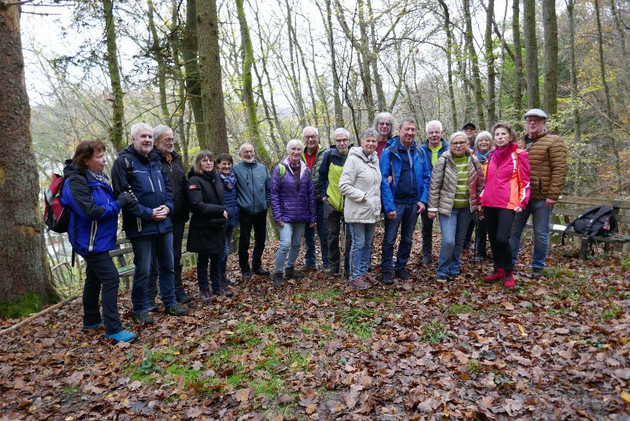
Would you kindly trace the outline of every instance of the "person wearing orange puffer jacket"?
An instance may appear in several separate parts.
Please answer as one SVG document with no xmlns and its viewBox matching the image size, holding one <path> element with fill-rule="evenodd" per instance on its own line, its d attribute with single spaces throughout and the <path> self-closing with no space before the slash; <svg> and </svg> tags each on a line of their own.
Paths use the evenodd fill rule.
<svg viewBox="0 0 630 421">
<path fill-rule="evenodd" d="M 517 147 L 515 131 L 506 123 L 497 123 L 492 130 L 495 148 L 489 155 L 486 176 L 486 182 L 484 190 L 481 195 L 481 203 L 485 219 L 494 259 L 494 274 L 484 277 L 484 281 L 489 282 L 503 281 L 505 287 L 511 288 L 515 286 L 510 240 L 511 228 L 516 214 L 521 213 L 527 207 L 530 193 L 530 166 L 527 152 Z"/>
</svg>

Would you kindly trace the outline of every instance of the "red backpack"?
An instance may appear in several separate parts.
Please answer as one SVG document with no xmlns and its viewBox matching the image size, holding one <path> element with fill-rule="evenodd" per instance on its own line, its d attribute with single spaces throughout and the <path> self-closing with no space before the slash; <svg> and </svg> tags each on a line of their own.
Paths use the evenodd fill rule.
<svg viewBox="0 0 630 421">
<path fill-rule="evenodd" d="M 70 210 L 61 203 L 61 195 L 65 179 L 63 176 L 53 173 L 52 176 L 52 181 L 44 192 L 44 196 L 45 206 L 43 218 L 48 229 L 58 233 L 63 233 L 68 231 Z"/>
</svg>

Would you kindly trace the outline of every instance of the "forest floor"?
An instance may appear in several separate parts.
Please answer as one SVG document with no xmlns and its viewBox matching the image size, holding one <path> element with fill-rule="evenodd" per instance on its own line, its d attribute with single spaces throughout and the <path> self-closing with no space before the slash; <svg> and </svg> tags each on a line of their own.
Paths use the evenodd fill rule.
<svg viewBox="0 0 630 421">
<path fill-rule="evenodd" d="M 518 265 L 517 289 L 483 283 L 480 278 L 489 272 L 489 264 L 472 264 L 472 251 L 464 251 L 462 277 L 443 285 L 436 281 L 435 268 L 417 265 L 420 241 L 417 237 L 409 267 L 413 280 L 361 291 L 351 290 L 343 280 L 330 278 L 319 272 L 278 290 L 260 276 L 232 287 L 236 295 L 204 305 L 197 299 L 191 303 L 191 314 L 178 318 L 155 312 L 156 325 L 137 329 L 131 321 L 129 292 L 120 293 L 123 324 L 140 333 L 136 343 L 115 345 L 104 339 L 103 333 L 81 330 L 81 301 L 70 302 L 0 337 L 0 420 L 31 419 L 108 419 L 343 420 L 550 419 L 630 419 L 630 258 L 619 251 L 584 262 L 577 260 L 577 247 L 553 245 L 545 278 L 528 280 L 526 262 Z M 272 270 L 276 243 L 267 244 L 264 265 Z M 196 292 L 194 272 L 188 271 L 184 282 L 190 293 Z M 380 258 L 380 236 L 376 236 L 374 262 Z M 0 321 L 0 329 L 16 324 L 17 320 Z M 437 236 L 434 240 L 434 261 L 440 244 Z M 531 246 L 526 246 L 523 256 L 531 256 Z"/>
</svg>

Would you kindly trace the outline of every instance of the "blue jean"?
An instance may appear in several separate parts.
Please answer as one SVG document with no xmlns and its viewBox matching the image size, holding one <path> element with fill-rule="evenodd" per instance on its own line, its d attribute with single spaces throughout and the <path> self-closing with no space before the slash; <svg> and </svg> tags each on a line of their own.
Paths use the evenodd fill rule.
<svg viewBox="0 0 630 421">
<path fill-rule="evenodd" d="M 439 213 L 439 220 L 442 238 L 439 256 L 437 274 L 439 278 L 445 278 L 459 275 L 461 263 L 461 255 L 465 238 L 471 218 L 471 212 L 469 208 L 452 208 L 450 217 Z"/>
<path fill-rule="evenodd" d="M 282 272 L 284 269 L 288 253 L 288 260 L 287 267 L 294 267 L 296 261 L 300 250 L 301 242 L 305 232 L 306 223 L 291 223 L 285 222 L 284 225 L 280 229 L 280 243 L 276 254 L 275 265 L 275 272 Z"/>
<path fill-rule="evenodd" d="M 234 229 L 234 226 L 227 226 L 226 231 L 226 241 L 224 250 L 221 254 L 220 261 L 220 280 L 225 276 L 227 268 L 227 262 L 229 254 L 230 245 Z"/>
<path fill-rule="evenodd" d="M 315 230 L 317 230 L 317 235 L 319 236 L 320 244 L 320 250 L 322 258 L 322 263 L 324 267 L 329 267 L 327 231 L 324 216 L 324 205 L 322 201 L 318 201 L 316 206 L 317 214 L 316 226 L 312 227 L 306 226 L 305 233 L 305 266 L 310 267 L 315 267 L 317 263 L 316 253 Z"/>
<path fill-rule="evenodd" d="M 108 252 L 102 252 L 98 253 L 88 253 L 84 258 L 86 262 L 86 275 L 83 293 L 83 323 L 87 326 L 95 325 L 104 320 L 105 333 L 110 334 L 114 334 L 123 330 L 118 311 L 117 297 L 119 286 L 119 276 L 116 268 Z M 99 308 L 99 297 L 101 298 L 102 304 L 102 320 Z"/>
<path fill-rule="evenodd" d="M 208 264 L 210 261 L 210 275 L 212 290 L 215 291 L 221 289 L 220 281 L 221 279 L 221 253 L 212 254 L 198 253 L 197 270 L 197 278 L 200 291 L 209 291 L 208 278 Z"/>
<path fill-rule="evenodd" d="M 174 285 L 175 274 L 174 269 L 173 242 L 173 235 L 171 231 L 163 234 L 156 234 L 130 238 L 134 254 L 134 260 L 135 270 L 131 295 L 132 301 L 133 313 L 137 314 L 147 312 L 148 281 L 150 275 L 152 256 L 154 253 L 158 263 L 158 275 L 160 294 L 164 307 L 176 305 Z"/>
<path fill-rule="evenodd" d="M 352 279 L 367 274 L 369 267 L 372 247 L 374 238 L 375 224 L 350 223 L 352 224 L 348 224 L 350 229 L 352 242 L 349 259 L 350 261 L 350 270 Z"/>
<path fill-rule="evenodd" d="M 384 224 L 385 228 L 382 247 L 381 268 L 381 273 L 392 273 L 394 267 L 393 260 L 393 254 L 395 241 L 400 226 L 401 236 L 396 259 L 395 270 L 404 269 L 408 262 L 411 250 L 413 235 L 418 216 L 418 206 L 416 202 L 412 204 L 396 204 L 396 210 L 397 214 L 395 220 L 390 220 L 386 214 Z"/>
<path fill-rule="evenodd" d="M 510 238 L 510 245 L 512 253 L 512 262 L 514 266 L 517 260 L 520 248 L 522 232 L 530 215 L 532 215 L 532 223 L 534 238 L 534 247 L 532 265 L 533 269 L 544 269 L 548 250 L 549 240 L 549 226 L 553 207 L 547 209 L 545 200 L 530 200 L 526 209 L 516 215 L 512 227 Z"/>
</svg>

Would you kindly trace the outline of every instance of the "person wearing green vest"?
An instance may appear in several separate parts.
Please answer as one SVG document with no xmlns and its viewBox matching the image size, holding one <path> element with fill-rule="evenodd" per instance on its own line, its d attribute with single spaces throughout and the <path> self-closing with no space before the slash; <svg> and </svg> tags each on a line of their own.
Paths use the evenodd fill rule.
<svg viewBox="0 0 630 421">
<path fill-rule="evenodd" d="M 333 134 L 334 146 L 325 152 L 319 170 L 319 188 L 321 192 L 317 195 L 322 197 L 324 212 L 324 222 L 326 227 L 327 235 L 329 274 L 333 276 L 340 276 L 340 248 L 339 243 L 342 226 L 345 240 L 344 253 L 344 277 L 349 278 L 350 231 L 343 220 L 344 210 L 344 199 L 339 190 L 339 181 L 351 144 L 351 134 L 344 128 L 337 128 Z"/>
<path fill-rule="evenodd" d="M 449 150 L 449 143 L 443 137 L 443 127 L 440 121 L 434 120 L 426 123 L 426 128 L 427 140 L 421 147 L 422 152 L 425 154 L 425 158 L 428 162 L 430 173 L 432 173 L 434 166 L 439 158 L 444 152 Z M 433 220 L 429 218 L 427 212 L 422 212 L 421 217 L 422 227 L 421 231 L 422 235 L 422 254 L 423 252 L 422 264 L 426 265 L 432 263 L 432 246 Z"/>
</svg>

